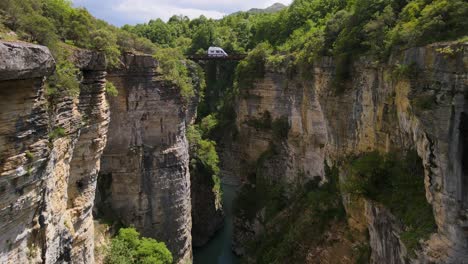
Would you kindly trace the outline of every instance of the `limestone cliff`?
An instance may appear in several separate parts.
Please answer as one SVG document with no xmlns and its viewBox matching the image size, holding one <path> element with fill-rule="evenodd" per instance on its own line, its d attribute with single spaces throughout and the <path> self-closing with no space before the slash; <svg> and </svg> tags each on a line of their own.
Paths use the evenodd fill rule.
<svg viewBox="0 0 468 264">
<path fill-rule="evenodd" d="M 59 94 L 48 101 L 45 96 L 45 78 L 53 72 L 55 63 L 48 49 L 41 46 L 23 43 L 0 42 L 0 127 L 0 198 L 0 263 L 54 263 L 61 262 L 90 263 L 94 261 L 93 223 L 91 214 L 100 156 L 105 145 L 109 114 L 104 92 L 105 74 L 105 58 L 99 54 L 86 51 L 77 51 L 75 62 L 82 72 L 79 98 L 68 97 L 66 91 L 58 91 Z"/>
<path fill-rule="evenodd" d="M 162 79 L 156 72 L 157 62 L 150 56 L 128 54 L 124 58 L 124 68 L 110 72 L 108 78 L 118 88 L 119 96 L 110 99 L 111 118 L 107 145 L 102 158 L 101 183 L 96 203 L 98 213 L 105 215 L 112 215 L 127 225 L 133 225 L 144 236 L 155 238 L 166 243 L 178 263 L 188 261 L 192 259 L 190 181 L 188 143 L 185 136 L 187 124 L 191 121 L 194 110 L 189 108 L 175 85 Z"/>
<path fill-rule="evenodd" d="M 385 208 L 370 201 L 362 201 L 361 206 L 352 206 L 348 196 L 342 196 L 348 215 L 348 222 L 351 227 L 369 230 L 372 263 L 405 263 L 409 257 L 415 263 L 464 263 L 468 257 L 467 232 L 467 168 L 467 96 L 468 92 L 467 65 L 468 61 L 467 44 L 440 43 L 424 47 L 410 49 L 392 56 L 387 64 L 379 64 L 365 58 L 353 63 L 350 79 L 342 91 L 334 90 L 332 83 L 335 75 L 335 64 L 331 58 L 322 58 L 316 62 L 305 78 L 291 77 L 285 71 L 267 70 L 264 78 L 257 80 L 252 89 L 243 89 L 238 97 L 237 122 L 239 133 L 238 143 L 232 148 L 240 161 L 237 174 L 247 176 L 255 171 L 255 166 L 259 159 L 263 160 L 264 175 L 271 181 L 282 182 L 288 185 L 301 183 L 316 176 L 325 177 L 323 164 L 338 165 L 345 157 L 375 150 L 382 152 L 415 149 L 424 165 L 426 196 L 432 206 L 438 229 L 423 246 L 416 256 L 410 257 L 399 236 L 402 227 Z M 236 242 L 243 244 L 247 238 L 261 233 L 261 228 L 255 228 L 257 221 L 246 225 L 237 220 Z M 275 132 L 274 121 L 284 119 L 289 127 L 286 136 L 280 137 Z M 265 156 L 273 142 L 277 144 L 275 155 Z M 346 179 L 348 172 L 343 167 L 340 172 L 340 180 Z"/>
</svg>

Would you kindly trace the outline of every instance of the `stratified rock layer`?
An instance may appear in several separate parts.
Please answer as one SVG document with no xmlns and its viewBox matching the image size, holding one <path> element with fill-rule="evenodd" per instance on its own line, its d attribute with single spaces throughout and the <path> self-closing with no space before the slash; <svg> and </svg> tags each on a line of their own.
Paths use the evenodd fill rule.
<svg viewBox="0 0 468 264">
<path fill-rule="evenodd" d="M 111 72 L 108 79 L 114 83 L 120 95 L 110 99 L 111 119 L 107 145 L 102 160 L 102 183 L 96 204 L 98 213 L 105 214 L 112 214 L 125 224 L 134 226 L 145 236 L 155 238 L 166 243 L 177 262 L 190 261 L 192 257 L 190 181 L 188 145 L 185 134 L 189 112 L 180 94 L 180 90 L 173 84 L 160 80 L 155 72 L 156 62 L 151 56 L 135 55 L 128 54 L 124 58 L 125 68 Z M 112 207 L 112 211 L 106 210 Z"/>
<path fill-rule="evenodd" d="M 438 232 L 425 242 L 422 249 L 412 261 L 416 263 L 464 263 L 468 257 L 468 199 L 467 131 L 468 127 L 468 44 L 441 43 L 419 48 L 410 49 L 392 57 L 388 64 L 376 64 L 363 58 L 352 66 L 351 79 L 343 91 L 336 91 L 332 85 L 335 69 L 334 61 L 327 57 L 317 61 L 306 80 L 296 77 L 291 80 L 285 72 L 268 71 L 263 79 L 258 80 L 252 89 L 243 90 L 238 98 L 237 121 L 240 143 L 233 146 L 233 152 L 240 161 L 236 174 L 245 176 L 252 172 L 253 166 L 274 140 L 279 147 L 279 154 L 271 161 L 266 161 L 270 168 L 263 174 L 271 180 L 287 183 L 300 183 L 315 176 L 324 177 L 324 163 L 339 164 L 340 160 L 350 155 L 377 150 L 384 152 L 416 149 L 425 167 L 425 182 L 427 200 L 433 207 Z M 348 205 L 348 199 L 344 197 L 350 225 L 358 229 L 363 226 L 369 230 L 372 263 L 404 263 L 408 255 L 399 235 L 402 231 L 398 223 L 388 210 L 369 201 L 364 201 L 357 211 Z M 273 120 L 283 117 L 287 118 L 290 128 L 287 139 L 278 141 L 272 132 L 253 126 L 252 120 L 261 120 L 267 111 Z M 251 228 L 246 231 L 239 231 L 251 225 L 236 221 L 239 225 L 235 236 L 236 248 L 249 236 L 256 235 L 257 231 Z M 449 47 L 455 54 L 444 54 L 443 49 Z M 397 76 L 403 64 L 407 71 Z M 341 177 L 346 177 L 347 172 L 342 170 Z M 425 105 L 421 106 L 420 100 L 426 100 Z"/>
<path fill-rule="evenodd" d="M 0 135 L 0 259 L 0 263 L 60 263 L 65 262 L 94 263 L 93 253 L 94 247 L 91 209 L 94 198 L 96 177 L 99 169 L 99 161 L 106 139 L 107 127 L 109 115 L 104 91 L 105 73 L 105 58 L 101 55 L 85 51 L 78 51 L 93 58 L 88 65 L 77 63 L 83 73 L 79 98 L 73 98 L 66 95 L 66 91 L 60 91 L 53 100 L 47 101 L 44 95 L 44 79 L 53 72 L 55 63 L 48 49 L 44 47 L 31 44 L 0 42 Z"/>
</svg>

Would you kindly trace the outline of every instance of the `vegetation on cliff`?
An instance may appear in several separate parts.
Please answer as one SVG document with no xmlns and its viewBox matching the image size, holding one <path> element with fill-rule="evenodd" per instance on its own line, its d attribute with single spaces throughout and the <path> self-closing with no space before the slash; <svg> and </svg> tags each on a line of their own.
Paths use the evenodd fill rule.
<svg viewBox="0 0 468 264">
<path fill-rule="evenodd" d="M 326 166 L 327 182 L 319 186 L 320 178 L 311 181 L 288 195 L 285 190 L 292 187 L 279 183 L 270 182 L 265 176 L 257 174 L 254 183 L 243 186 L 236 203 L 236 214 L 239 219 L 249 222 L 260 221 L 263 230 L 258 235 L 247 242 L 247 258 L 252 263 L 305 263 L 309 254 L 317 254 L 325 248 L 340 244 L 342 249 L 347 248 L 351 252 L 347 257 L 355 260 L 359 263 L 368 263 L 370 255 L 365 244 L 354 236 L 348 228 L 345 219 L 346 214 L 342 204 L 340 191 L 338 183 L 338 171 L 336 167 L 330 168 Z M 327 232 L 335 232 L 335 237 L 331 240 L 327 236 Z M 260 160 L 269 159 L 264 157 Z M 333 254 L 340 254 L 338 251 Z"/>
<path fill-rule="evenodd" d="M 424 169 L 422 165 L 422 161 L 414 151 L 410 151 L 401 156 L 397 153 L 391 153 L 383 155 L 376 152 L 367 153 L 350 161 L 348 171 L 350 172 L 342 186 L 344 192 L 364 197 L 378 202 L 384 205 L 400 220 L 405 227 L 401 237 L 410 254 L 414 254 L 414 250 L 419 248 L 419 241 L 428 239 L 431 234 L 437 231 L 431 205 L 427 203 L 424 182 Z"/>
<path fill-rule="evenodd" d="M 151 238 L 140 237 L 140 234 L 133 228 L 123 228 L 119 230 L 118 235 L 112 239 L 110 247 L 105 258 L 104 263 L 109 264 L 152 264 L 156 263 L 165 264 L 169 264 L 173 263 L 173 258 L 171 252 L 167 249 L 166 245 Z"/>
<path fill-rule="evenodd" d="M 213 191 L 215 194 L 217 199 L 216 203 L 221 203 L 221 182 L 219 176 L 219 158 L 216 149 L 216 143 L 212 140 L 206 138 L 208 134 L 217 124 L 217 120 L 212 116 L 207 116 L 198 124 L 189 126 L 187 133 L 187 137 L 190 144 L 190 153 L 191 157 L 190 166 L 191 172 L 193 177 L 211 177 L 213 181 Z"/>
</svg>

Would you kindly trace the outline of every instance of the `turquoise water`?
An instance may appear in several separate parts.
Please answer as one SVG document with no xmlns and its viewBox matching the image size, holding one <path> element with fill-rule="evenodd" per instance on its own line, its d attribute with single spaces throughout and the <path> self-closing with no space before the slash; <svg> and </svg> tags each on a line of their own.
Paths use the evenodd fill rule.
<svg viewBox="0 0 468 264">
<path fill-rule="evenodd" d="M 237 186 L 222 184 L 223 194 L 223 203 L 225 215 L 225 220 L 224 227 L 216 233 L 214 238 L 206 245 L 200 248 L 194 249 L 194 264 L 238 264 L 238 258 L 232 253 L 231 246 L 233 231 L 233 201 L 237 194 Z"/>
</svg>

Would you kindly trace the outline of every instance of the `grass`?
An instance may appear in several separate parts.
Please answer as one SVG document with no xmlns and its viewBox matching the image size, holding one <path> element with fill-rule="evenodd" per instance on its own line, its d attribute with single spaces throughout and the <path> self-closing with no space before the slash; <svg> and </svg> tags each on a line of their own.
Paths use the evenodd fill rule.
<svg viewBox="0 0 468 264">
<path fill-rule="evenodd" d="M 28 160 L 29 161 L 33 161 L 34 159 L 34 154 L 32 153 L 28 150 L 25 152 L 26 157 Z"/>
</svg>

